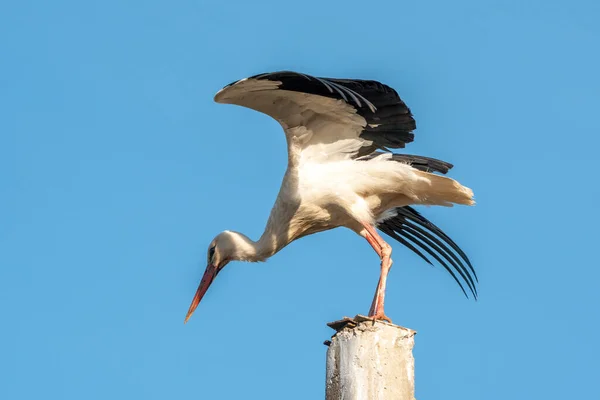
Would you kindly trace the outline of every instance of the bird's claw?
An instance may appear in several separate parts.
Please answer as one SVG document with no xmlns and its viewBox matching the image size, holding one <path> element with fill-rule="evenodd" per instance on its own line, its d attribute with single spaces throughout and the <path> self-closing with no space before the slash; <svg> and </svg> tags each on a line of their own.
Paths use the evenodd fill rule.
<svg viewBox="0 0 600 400">
<path fill-rule="evenodd" d="M 392 320 L 384 314 L 382 313 L 378 314 L 370 315 L 367 317 L 373 320 L 373 322 L 380 321 L 385 321 L 391 324 L 392 322 Z"/>
</svg>

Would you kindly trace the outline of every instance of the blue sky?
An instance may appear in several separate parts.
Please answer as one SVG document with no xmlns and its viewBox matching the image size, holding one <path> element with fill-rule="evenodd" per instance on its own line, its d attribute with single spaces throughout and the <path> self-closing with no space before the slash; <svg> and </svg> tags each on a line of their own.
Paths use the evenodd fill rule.
<svg viewBox="0 0 600 400">
<path fill-rule="evenodd" d="M 213 94 L 230 81 L 261 72 L 289 69 L 320 76 L 378 79 L 396 88 L 417 117 L 416 139 L 406 151 L 454 162 L 452 176 L 475 190 L 478 206 L 421 210 L 467 250 L 480 275 L 480 301 L 467 301 L 443 269 L 429 267 L 399 244 L 394 244 L 394 267 L 389 277 L 386 310 L 395 323 L 418 330 L 415 346 L 417 399 L 541 399 L 590 398 L 597 392 L 600 264 L 597 258 L 600 186 L 597 179 L 600 76 L 600 3 L 589 1 L 381 1 L 282 2 L 272 1 L 105 2 L 53 1 L 4 2 L 0 7 L 0 261 L 0 397 L 4 399 L 154 399 L 177 398 L 228 399 L 323 399 L 328 321 L 367 312 L 377 280 L 378 261 L 368 244 L 351 232 L 340 229 L 301 239 L 262 265 L 231 263 L 219 276 L 188 325 L 182 322 L 203 270 L 208 242 L 220 231 L 233 228 L 255 238 L 261 234 L 286 165 L 284 136 L 276 122 L 251 110 L 212 103 Z"/>
</svg>

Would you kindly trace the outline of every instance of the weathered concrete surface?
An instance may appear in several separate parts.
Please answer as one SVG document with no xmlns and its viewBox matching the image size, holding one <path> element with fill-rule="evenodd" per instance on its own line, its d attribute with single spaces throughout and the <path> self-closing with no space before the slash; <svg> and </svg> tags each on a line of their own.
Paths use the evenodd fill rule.
<svg viewBox="0 0 600 400">
<path fill-rule="evenodd" d="M 415 331 L 384 322 L 374 322 L 366 317 L 358 315 L 353 319 L 348 318 L 327 324 L 338 332 L 333 336 L 327 352 L 326 389 L 326 400 L 414 400 L 414 359 L 412 353 Z"/>
</svg>

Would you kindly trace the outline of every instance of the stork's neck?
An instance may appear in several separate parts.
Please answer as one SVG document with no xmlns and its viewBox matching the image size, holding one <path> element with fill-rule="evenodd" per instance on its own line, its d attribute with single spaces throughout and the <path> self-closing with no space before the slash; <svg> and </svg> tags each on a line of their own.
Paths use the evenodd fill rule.
<svg viewBox="0 0 600 400">
<path fill-rule="evenodd" d="M 229 232 L 234 240 L 235 248 L 231 258 L 242 261 L 257 262 L 263 261 L 273 255 L 283 247 L 278 246 L 276 241 L 271 233 L 267 230 L 266 230 L 258 241 L 254 241 L 239 232 Z"/>
<path fill-rule="evenodd" d="M 297 200 L 291 193 L 295 192 L 297 185 L 297 171 L 290 167 L 286 172 L 278 196 L 272 209 L 263 234 L 258 241 L 254 242 L 246 236 L 237 232 L 233 233 L 237 237 L 235 238 L 237 254 L 233 255 L 237 260 L 247 261 L 263 261 L 276 253 L 287 245 L 298 236 L 296 227 L 291 224 L 294 214 L 298 207 Z"/>
</svg>

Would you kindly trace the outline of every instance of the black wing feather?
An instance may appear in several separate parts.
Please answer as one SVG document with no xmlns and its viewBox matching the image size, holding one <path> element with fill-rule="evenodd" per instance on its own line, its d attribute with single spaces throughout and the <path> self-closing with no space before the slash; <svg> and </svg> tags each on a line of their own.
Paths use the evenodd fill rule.
<svg viewBox="0 0 600 400">
<path fill-rule="evenodd" d="M 477 292 L 473 278 L 470 273 L 456 254 L 448 248 L 446 244 L 445 244 L 435 236 L 429 232 L 412 223 L 407 220 L 403 220 L 403 227 L 409 231 L 427 238 L 432 242 L 431 246 L 440 254 L 441 254 L 446 258 L 450 257 L 449 261 L 457 268 L 460 268 L 463 279 L 468 280 L 470 284 L 470 288 L 477 294 Z"/>
<path fill-rule="evenodd" d="M 380 225 L 382 226 L 378 226 L 379 229 L 391 237 L 395 239 L 415 253 L 425 261 L 429 264 L 433 266 L 432 262 L 416 248 L 410 243 L 400 236 L 392 229 L 384 225 Z"/>
<path fill-rule="evenodd" d="M 475 271 L 468 257 L 460 247 L 446 234 L 438 227 L 430 221 L 425 218 L 412 207 L 407 206 L 395 210 L 401 215 L 428 229 L 432 232 L 437 235 L 453 248 L 458 254 L 467 264 L 472 272 L 475 279 L 478 283 L 478 279 Z"/>
<path fill-rule="evenodd" d="M 406 206 L 394 209 L 396 216 L 378 223 L 378 229 L 405 245 L 409 241 L 423 250 L 432 257 L 443 267 L 448 271 L 461 288 L 464 294 L 468 297 L 462 282 L 453 271 L 458 273 L 476 300 L 478 296 L 476 286 L 477 276 L 471 262 L 458 245 L 436 226 L 411 207 Z M 432 263 L 412 245 L 407 247 L 429 263 Z M 465 263 L 469 268 L 465 268 Z"/>
<path fill-rule="evenodd" d="M 405 163 L 410 165 L 414 168 L 426 172 L 437 172 L 445 174 L 454 166 L 452 164 L 444 161 L 432 158 L 421 156 L 405 154 L 394 154 L 390 155 L 392 160 Z M 382 152 L 373 152 L 359 158 L 359 160 L 369 160 L 386 153 Z"/>
<path fill-rule="evenodd" d="M 458 261 L 457 257 L 449 251 L 447 247 L 443 245 L 438 245 L 439 241 L 433 235 L 415 229 L 407 225 L 402 228 L 407 232 L 420 239 L 430 248 L 440 255 L 454 267 L 454 268 L 466 282 L 474 296 L 477 297 L 477 290 L 473 281 L 473 280 L 468 271 L 464 266 L 462 262 Z"/>
<path fill-rule="evenodd" d="M 408 231 L 403 230 L 400 234 L 411 241 L 416 244 L 428 253 L 439 262 L 442 267 L 448 271 L 456 282 L 457 282 L 463 293 L 467 298 L 469 297 L 462 283 L 457 277 L 450 267 L 431 249 L 418 237 L 411 235 Z"/>
<path fill-rule="evenodd" d="M 476 298 L 477 296 L 477 291 L 472 278 L 460 259 L 453 254 L 453 252 L 433 235 L 417 226 L 410 224 L 405 220 L 401 223 L 399 219 L 391 219 L 386 221 L 388 225 L 393 227 L 397 231 L 402 231 L 411 235 L 411 237 L 416 237 L 427 246 L 436 252 L 449 262 L 461 276 L 465 281 Z"/>
</svg>

